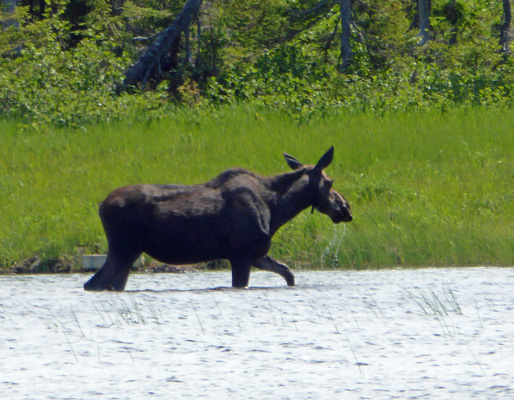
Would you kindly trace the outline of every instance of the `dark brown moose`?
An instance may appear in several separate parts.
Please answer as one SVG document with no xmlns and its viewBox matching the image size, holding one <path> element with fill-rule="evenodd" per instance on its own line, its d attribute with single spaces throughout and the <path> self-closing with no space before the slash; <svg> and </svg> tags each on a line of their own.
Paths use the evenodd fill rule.
<svg viewBox="0 0 514 400">
<path fill-rule="evenodd" d="M 334 223 L 349 222 L 353 219 L 347 199 L 331 188 L 333 181 L 322 171 L 332 163 L 334 151 L 332 146 L 321 158 L 315 166 L 305 166 L 292 156 L 284 153 L 287 164 L 295 171 L 272 176 L 264 177 L 243 169 L 228 169 L 207 183 L 189 186 L 175 185 L 135 185 L 115 189 L 100 205 L 99 213 L 108 239 L 108 255 L 105 264 L 84 286 L 85 290 L 94 291 L 110 290 L 121 291 L 125 288 L 131 267 L 136 259 L 144 252 L 159 261 L 171 264 L 187 264 L 219 259 L 228 259 L 232 267 L 232 287 L 248 287 L 251 266 L 276 273 L 282 276 L 290 287 L 295 285 L 294 276 L 288 266 L 275 260 L 268 255 L 272 238 L 278 229 L 306 208 L 312 207 L 329 216 Z"/>
</svg>

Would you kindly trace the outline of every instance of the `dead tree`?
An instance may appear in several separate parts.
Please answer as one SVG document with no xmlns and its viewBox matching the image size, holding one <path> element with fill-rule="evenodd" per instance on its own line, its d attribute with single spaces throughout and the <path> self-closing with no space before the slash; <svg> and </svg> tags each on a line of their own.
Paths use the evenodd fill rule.
<svg viewBox="0 0 514 400">
<path fill-rule="evenodd" d="M 123 83 L 125 88 L 132 87 L 137 87 L 144 88 L 151 79 L 158 80 L 162 74 L 162 66 L 170 51 L 174 52 L 171 57 L 175 57 L 180 47 L 175 44 L 180 38 L 181 32 L 187 32 L 194 17 L 197 15 L 203 0 L 188 0 L 180 13 L 168 28 L 158 34 L 155 41 L 135 63 L 125 72 L 125 79 Z"/>
<path fill-rule="evenodd" d="M 421 46 L 429 42 L 430 36 L 429 32 L 430 26 L 430 0 L 418 0 L 419 29 L 419 35 L 421 39 Z"/>
<path fill-rule="evenodd" d="M 342 61 L 340 67 L 340 72 L 344 72 L 348 67 L 351 63 L 353 56 L 350 43 L 350 34 L 351 12 L 351 0 L 340 0 L 340 11 L 342 31 L 341 36 L 341 55 Z"/>
<path fill-rule="evenodd" d="M 512 15 L 511 14 L 511 7 L 510 0 L 503 0 L 503 23 L 500 29 L 500 38 L 501 52 L 507 57 L 510 53 L 510 48 L 511 34 L 510 32 Z"/>
</svg>

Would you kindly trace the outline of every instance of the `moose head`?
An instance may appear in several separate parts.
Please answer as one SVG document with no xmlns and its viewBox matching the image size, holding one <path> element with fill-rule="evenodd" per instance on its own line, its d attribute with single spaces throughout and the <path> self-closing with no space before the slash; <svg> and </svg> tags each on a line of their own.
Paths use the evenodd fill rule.
<svg viewBox="0 0 514 400">
<path fill-rule="evenodd" d="M 333 159 L 334 153 L 333 145 L 320 159 L 315 166 L 305 166 L 299 161 L 291 155 L 284 153 L 285 160 L 291 169 L 296 170 L 301 170 L 303 169 L 309 180 L 309 187 L 313 195 L 312 204 L 312 209 L 315 209 L 324 214 L 329 216 L 334 223 L 349 222 L 353 219 L 349 203 L 342 195 L 333 189 L 333 180 L 325 173 L 324 169 L 330 165 Z"/>
</svg>

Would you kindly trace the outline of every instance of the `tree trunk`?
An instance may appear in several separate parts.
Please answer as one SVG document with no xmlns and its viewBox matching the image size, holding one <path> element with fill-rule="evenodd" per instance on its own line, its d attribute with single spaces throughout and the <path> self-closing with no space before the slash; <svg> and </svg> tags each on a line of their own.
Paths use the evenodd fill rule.
<svg viewBox="0 0 514 400">
<path fill-rule="evenodd" d="M 429 33 L 430 23 L 430 0 L 418 0 L 419 27 L 420 30 L 419 35 L 421 39 L 420 45 L 424 45 L 429 41 L 430 37 Z"/>
<path fill-rule="evenodd" d="M 451 4 L 452 14 L 449 19 L 449 21 L 451 25 L 451 33 L 450 37 L 449 42 L 450 45 L 454 45 L 457 43 L 458 27 L 458 20 L 460 12 L 457 9 L 456 0 L 451 0 Z"/>
<path fill-rule="evenodd" d="M 14 14 L 16 8 L 17 0 L 1 0 L 2 10 L 3 11 L 8 14 Z M 2 28 L 5 29 L 11 26 L 19 27 L 19 23 L 15 20 L 13 19 L 9 19 L 2 22 Z"/>
<path fill-rule="evenodd" d="M 510 53 L 510 42 L 511 36 L 510 38 L 511 18 L 512 20 L 511 11 L 511 7 L 510 0 L 503 0 L 503 24 L 501 25 L 500 38 L 501 52 L 507 57 Z"/>
<path fill-rule="evenodd" d="M 136 63 L 131 66 L 125 73 L 125 79 L 123 83 L 125 88 L 138 86 L 143 89 L 150 79 L 154 78 L 158 79 L 162 74 L 161 67 L 164 58 L 176 40 L 179 40 L 180 34 L 188 29 L 194 17 L 197 14 L 203 0 L 188 0 L 179 15 L 175 18 L 170 26 L 159 34 L 156 40 L 145 52 Z M 173 51 L 178 51 L 178 46 L 174 46 L 177 50 Z"/>
<path fill-rule="evenodd" d="M 351 12 L 351 0 L 339 0 L 340 6 L 340 12 L 342 29 L 341 38 L 341 53 L 342 61 L 340 67 L 340 72 L 344 72 L 352 62 L 353 58 L 350 41 L 350 34 Z"/>
</svg>

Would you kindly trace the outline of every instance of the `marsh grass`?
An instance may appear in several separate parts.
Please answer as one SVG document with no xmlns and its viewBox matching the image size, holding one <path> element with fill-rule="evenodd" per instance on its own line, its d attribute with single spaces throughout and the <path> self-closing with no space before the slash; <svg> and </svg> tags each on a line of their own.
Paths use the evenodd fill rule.
<svg viewBox="0 0 514 400">
<path fill-rule="evenodd" d="M 146 325 L 146 319 L 141 308 L 136 299 L 132 296 L 126 297 L 125 299 L 115 293 L 113 296 L 99 296 L 98 302 L 102 308 L 98 307 L 96 301 L 94 304 L 95 308 L 103 323 L 103 327 L 131 325 Z M 160 324 L 160 316 L 154 307 L 148 307 L 150 314 L 150 318 L 153 323 Z"/>
<path fill-rule="evenodd" d="M 415 288 L 414 290 L 402 289 L 407 296 L 415 302 L 425 315 L 433 315 L 438 322 L 443 335 L 452 338 L 457 336 L 459 332 L 459 328 L 452 322 L 448 321 L 449 314 L 463 315 L 461 307 L 453 290 L 448 285 L 443 284 L 442 289 L 437 291 L 431 286 L 424 288 Z"/>
<path fill-rule="evenodd" d="M 407 295 L 410 298 L 418 305 L 425 314 L 436 315 L 442 317 L 448 316 L 451 313 L 462 315 L 462 310 L 452 289 L 446 285 L 443 285 L 442 290 L 438 294 L 430 285 L 426 289 L 418 288 L 415 290 L 402 289 Z"/>
<path fill-rule="evenodd" d="M 97 212 L 97 204 L 115 187 L 142 182 L 192 184 L 206 181 L 227 168 L 240 165 L 263 175 L 287 171 L 281 152 L 285 151 L 306 163 L 314 163 L 331 144 L 336 148 L 335 159 L 327 171 L 335 179 L 335 187 L 349 199 L 356 219 L 344 229 L 336 230 L 327 217 L 305 211 L 279 231 L 274 240 L 272 254 L 296 268 L 376 268 L 396 266 L 459 265 L 514 265 L 514 159 L 514 111 L 499 112 L 482 109 L 455 110 L 444 114 L 436 112 L 377 115 L 343 114 L 301 126 L 280 113 L 240 106 L 223 108 L 202 114 L 194 110 L 175 111 L 169 118 L 150 122 L 141 119 L 106 125 L 89 126 L 69 131 L 58 130 L 47 132 L 21 131 L 18 123 L 0 120 L 0 139 L 3 155 L 0 159 L 0 266 L 5 272 L 16 261 L 38 254 L 44 260 L 62 256 L 75 257 L 81 252 L 106 252 L 106 242 Z"/>
</svg>

